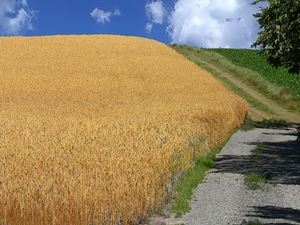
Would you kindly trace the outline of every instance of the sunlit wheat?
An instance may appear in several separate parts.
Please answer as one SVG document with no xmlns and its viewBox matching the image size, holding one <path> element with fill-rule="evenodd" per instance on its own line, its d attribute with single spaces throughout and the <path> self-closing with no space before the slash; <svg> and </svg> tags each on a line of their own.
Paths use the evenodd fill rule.
<svg viewBox="0 0 300 225">
<path fill-rule="evenodd" d="M 0 37 L 0 44 L 0 194 L 0 223 L 10 224 L 117 224 L 130 224 L 146 216 L 148 212 L 159 207 L 166 195 L 166 181 L 172 178 L 172 174 L 186 171 L 193 166 L 196 158 L 223 142 L 237 126 L 243 122 L 246 106 L 244 101 L 228 91 L 212 76 L 165 45 L 156 41 L 141 38 L 103 35 L 78 36 L 26 37 Z"/>
</svg>

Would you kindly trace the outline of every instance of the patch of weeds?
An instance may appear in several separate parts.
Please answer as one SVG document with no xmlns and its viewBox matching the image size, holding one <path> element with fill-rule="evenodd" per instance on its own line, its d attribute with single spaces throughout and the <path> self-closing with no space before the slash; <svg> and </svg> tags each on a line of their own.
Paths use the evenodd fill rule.
<svg viewBox="0 0 300 225">
<path fill-rule="evenodd" d="M 265 143 L 264 143 L 257 143 L 257 146 L 255 150 L 256 151 L 261 152 L 259 151 L 267 146 Z"/>
<path fill-rule="evenodd" d="M 251 190 L 255 190 L 259 189 L 264 190 L 269 190 L 269 187 L 266 187 L 268 177 L 262 171 L 256 170 L 252 170 L 254 171 L 251 171 L 247 174 L 246 175 L 244 179 L 244 184 Z M 257 166 L 261 152 L 261 150 L 267 146 L 265 143 L 257 143 L 257 147 L 254 150 L 250 156 L 250 161 L 252 165 L 254 168 L 257 167 Z"/>
<path fill-rule="evenodd" d="M 266 176 L 263 172 L 257 171 L 253 171 L 255 172 L 251 172 L 245 176 L 244 180 L 244 184 L 251 190 L 264 189 L 264 184 L 268 183 L 267 182 Z"/>
</svg>

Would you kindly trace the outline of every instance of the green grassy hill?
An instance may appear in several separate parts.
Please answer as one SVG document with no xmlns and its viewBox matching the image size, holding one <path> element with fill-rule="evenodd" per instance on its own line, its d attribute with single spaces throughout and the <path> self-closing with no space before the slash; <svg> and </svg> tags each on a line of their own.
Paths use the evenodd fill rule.
<svg viewBox="0 0 300 225">
<path fill-rule="evenodd" d="M 211 51 L 219 54 L 223 56 L 232 63 L 238 66 L 250 69 L 257 72 L 268 81 L 280 86 L 285 87 L 289 89 L 300 99 L 300 75 L 290 74 L 288 73 L 288 69 L 284 68 L 279 68 L 277 69 L 268 64 L 265 58 L 259 54 L 260 50 L 242 49 L 225 49 L 219 48 L 217 49 L 206 49 L 206 51 Z"/>
<path fill-rule="evenodd" d="M 210 49 L 193 47 L 185 45 L 171 45 L 174 49 L 205 69 L 206 69 L 223 82 L 224 85 L 227 86 L 224 81 L 225 74 L 229 74 L 254 90 L 260 93 L 264 96 L 280 105 L 289 111 L 300 114 L 300 75 L 294 74 L 289 74 L 287 68 L 279 68 L 277 69 L 268 64 L 266 59 L 258 53 L 261 50 L 241 49 L 223 49 L 225 48 Z M 236 93 L 234 83 L 230 88 Z M 253 104 L 246 99 L 252 106 Z M 216 76 L 216 68 L 218 71 Z M 260 110 L 266 111 L 261 108 Z"/>
</svg>

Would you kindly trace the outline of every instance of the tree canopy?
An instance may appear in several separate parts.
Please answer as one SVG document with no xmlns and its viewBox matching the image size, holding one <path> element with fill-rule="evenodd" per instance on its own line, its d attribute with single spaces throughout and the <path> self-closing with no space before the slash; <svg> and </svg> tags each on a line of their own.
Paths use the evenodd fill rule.
<svg viewBox="0 0 300 225">
<path fill-rule="evenodd" d="M 287 67 L 290 73 L 300 73 L 300 0 L 256 0 L 251 4 L 255 5 L 261 2 L 269 2 L 268 6 L 264 8 L 261 7 L 261 12 L 253 15 L 257 20 L 260 25 L 261 30 L 258 34 L 259 36 L 255 43 L 250 47 L 259 47 L 261 50 L 261 54 L 267 58 L 268 63 L 277 68 L 280 67 Z"/>
</svg>

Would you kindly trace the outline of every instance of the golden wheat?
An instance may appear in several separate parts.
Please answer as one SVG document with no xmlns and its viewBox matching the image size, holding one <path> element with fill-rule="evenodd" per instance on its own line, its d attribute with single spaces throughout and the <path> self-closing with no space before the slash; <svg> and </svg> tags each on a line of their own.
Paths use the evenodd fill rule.
<svg viewBox="0 0 300 225">
<path fill-rule="evenodd" d="M 129 224 L 145 217 L 150 210 L 155 210 L 165 198 L 167 180 L 172 178 L 172 174 L 186 171 L 192 167 L 196 158 L 223 142 L 237 126 L 243 122 L 246 106 L 243 100 L 229 92 L 211 75 L 163 44 L 156 41 L 141 38 L 103 35 L 78 36 L 26 37 L 0 37 L 0 78 L 1 82 L 0 101 L 0 223 L 13 224 L 99 224 Z"/>
</svg>

